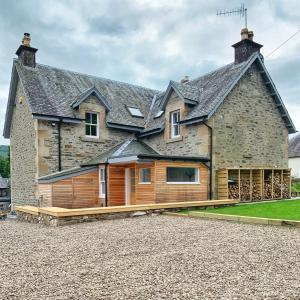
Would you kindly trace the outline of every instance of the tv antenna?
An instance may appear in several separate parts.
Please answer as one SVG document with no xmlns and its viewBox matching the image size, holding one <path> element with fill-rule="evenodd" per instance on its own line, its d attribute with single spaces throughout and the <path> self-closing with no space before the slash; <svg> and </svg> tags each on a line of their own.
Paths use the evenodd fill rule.
<svg viewBox="0 0 300 300">
<path fill-rule="evenodd" d="M 247 28 L 247 9 L 244 5 L 242 3 L 240 8 L 236 8 L 231 10 L 218 10 L 216 15 L 219 16 L 230 16 L 232 15 L 239 16 L 245 20 L 245 28 Z"/>
</svg>

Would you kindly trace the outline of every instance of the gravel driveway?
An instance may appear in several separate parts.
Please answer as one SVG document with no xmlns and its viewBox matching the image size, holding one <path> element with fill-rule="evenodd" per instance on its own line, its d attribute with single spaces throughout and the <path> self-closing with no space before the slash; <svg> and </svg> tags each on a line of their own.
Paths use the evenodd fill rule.
<svg viewBox="0 0 300 300">
<path fill-rule="evenodd" d="M 117 299 L 276 299 L 300 299 L 300 229 L 240 224 L 226 222 L 164 216 L 148 216 L 130 219 L 113 220 L 55 228 L 12 221 L 0 221 L 0 299 Z"/>
</svg>

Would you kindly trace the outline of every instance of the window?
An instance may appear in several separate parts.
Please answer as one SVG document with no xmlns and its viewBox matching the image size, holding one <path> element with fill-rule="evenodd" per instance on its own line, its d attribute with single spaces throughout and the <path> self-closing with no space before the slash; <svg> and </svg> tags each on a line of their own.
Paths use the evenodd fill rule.
<svg viewBox="0 0 300 300">
<path fill-rule="evenodd" d="M 98 134 L 98 114 L 96 113 L 87 112 L 86 114 L 85 112 L 85 135 L 88 137 L 96 137 L 100 136 Z"/>
<path fill-rule="evenodd" d="M 99 193 L 101 198 L 104 198 L 106 194 L 106 189 L 105 174 L 105 170 L 104 168 L 100 168 L 99 170 L 100 174 L 99 173 L 100 185 L 100 193 Z"/>
<path fill-rule="evenodd" d="M 138 108 L 132 107 L 127 106 L 127 108 L 132 116 L 135 117 L 139 117 L 143 118 L 144 117 L 140 110 Z"/>
<path fill-rule="evenodd" d="M 180 121 L 180 113 L 179 111 L 175 111 L 170 113 L 171 123 L 171 138 L 179 137 L 180 135 L 180 126 L 178 122 Z"/>
<path fill-rule="evenodd" d="M 195 183 L 199 183 L 199 172 L 198 168 L 188 167 L 167 167 L 167 183 L 180 183 L 184 184 Z"/>
<path fill-rule="evenodd" d="M 149 168 L 143 168 L 139 170 L 139 183 L 143 183 L 141 184 L 147 183 L 151 183 L 151 169 Z"/>
</svg>

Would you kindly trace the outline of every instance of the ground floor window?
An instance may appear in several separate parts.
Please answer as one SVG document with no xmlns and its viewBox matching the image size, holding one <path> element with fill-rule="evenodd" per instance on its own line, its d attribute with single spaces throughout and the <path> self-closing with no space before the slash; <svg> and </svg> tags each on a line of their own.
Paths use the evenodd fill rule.
<svg viewBox="0 0 300 300">
<path fill-rule="evenodd" d="M 192 183 L 199 183 L 199 172 L 198 168 L 188 167 L 167 167 L 166 178 L 167 183 L 181 183 L 185 184 Z"/>
<path fill-rule="evenodd" d="M 100 171 L 99 175 L 100 183 L 99 188 L 100 186 L 100 197 L 103 198 L 104 198 L 106 194 L 106 190 L 105 173 L 105 168 L 100 168 L 100 170 L 98 171 Z"/>
<path fill-rule="evenodd" d="M 139 171 L 139 182 L 142 183 L 151 183 L 151 168 L 141 168 Z"/>
</svg>

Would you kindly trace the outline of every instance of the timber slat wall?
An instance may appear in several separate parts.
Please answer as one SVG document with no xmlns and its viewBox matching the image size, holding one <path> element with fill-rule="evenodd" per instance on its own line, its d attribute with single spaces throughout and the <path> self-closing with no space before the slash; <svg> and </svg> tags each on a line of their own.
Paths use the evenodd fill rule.
<svg viewBox="0 0 300 300">
<path fill-rule="evenodd" d="M 160 161 L 155 161 L 156 187 L 155 185 L 156 193 L 156 203 L 165 203 L 187 201 L 191 201 L 208 200 L 208 169 L 201 163 L 170 162 Z M 200 183 L 190 184 L 168 184 L 166 181 L 166 167 L 199 167 Z"/>
<path fill-rule="evenodd" d="M 108 168 L 108 179 L 109 177 L 108 186 L 108 205 L 110 206 L 114 206 L 125 205 L 125 168 L 122 166 L 116 166 L 110 165 Z"/>
<path fill-rule="evenodd" d="M 39 184 L 39 196 L 43 196 L 42 206 L 50 206 L 66 208 L 76 208 L 91 207 L 95 207 L 100 205 L 99 193 L 99 175 L 98 171 L 94 171 L 89 173 L 62 180 L 48 184 Z M 49 195 L 52 195 L 52 201 L 51 205 L 48 205 L 49 200 Z"/>
<path fill-rule="evenodd" d="M 135 203 L 131 203 L 134 204 L 154 204 L 155 202 L 155 182 L 156 184 L 155 175 L 155 167 L 154 163 L 149 163 L 147 164 L 136 164 L 135 173 L 136 190 L 135 197 Z M 151 170 L 151 183 L 149 184 L 142 184 L 138 181 L 140 181 L 139 175 L 141 167 L 142 168 L 150 168 Z"/>
</svg>

